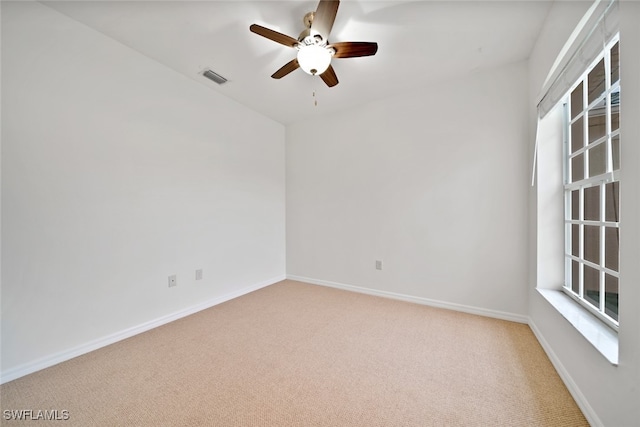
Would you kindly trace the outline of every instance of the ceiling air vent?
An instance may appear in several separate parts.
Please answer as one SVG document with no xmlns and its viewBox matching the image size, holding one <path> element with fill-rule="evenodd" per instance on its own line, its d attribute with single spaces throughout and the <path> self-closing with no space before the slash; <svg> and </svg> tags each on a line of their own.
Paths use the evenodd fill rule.
<svg viewBox="0 0 640 427">
<path fill-rule="evenodd" d="M 220 85 L 225 83 L 226 81 L 227 83 L 227 79 L 211 70 L 206 70 L 203 74 L 203 76 L 211 80 Z"/>
</svg>

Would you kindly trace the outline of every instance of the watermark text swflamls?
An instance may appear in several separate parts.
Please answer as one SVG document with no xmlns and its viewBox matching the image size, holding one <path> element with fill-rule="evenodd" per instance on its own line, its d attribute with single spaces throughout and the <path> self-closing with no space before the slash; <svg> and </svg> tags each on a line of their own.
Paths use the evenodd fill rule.
<svg viewBox="0 0 640 427">
<path fill-rule="evenodd" d="M 59 410 L 55 409 L 49 410 L 40 410 L 26 409 L 10 410 L 8 409 L 3 411 L 3 416 L 4 420 L 26 420 L 59 421 L 65 421 L 70 419 L 70 414 L 68 410 Z"/>
</svg>

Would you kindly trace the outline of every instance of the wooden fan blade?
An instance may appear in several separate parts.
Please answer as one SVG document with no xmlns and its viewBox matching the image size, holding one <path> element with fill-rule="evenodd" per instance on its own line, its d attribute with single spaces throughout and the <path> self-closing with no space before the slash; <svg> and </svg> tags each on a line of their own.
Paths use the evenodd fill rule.
<svg viewBox="0 0 640 427">
<path fill-rule="evenodd" d="M 324 73 L 320 74 L 320 76 L 325 83 L 328 85 L 326 86 L 332 87 L 338 84 L 339 82 L 334 70 L 332 66 L 330 65 Z"/>
<path fill-rule="evenodd" d="M 257 34 L 276 42 L 284 45 L 290 47 L 294 47 L 298 44 L 298 40 L 286 35 L 267 28 L 256 24 L 250 25 L 250 31 Z"/>
<path fill-rule="evenodd" d="M 368 56 L 375 55 L 377 51 L 378 47 L 377 43 L 373 42 L 341 42 L 330 45 L 335 51 L 334 58 L 346 58 Z"/>
<path fill-rule="evenodd" d="M 274 73 L 271 77 L 275 79 L 279 79 L 294 71 L 300 67 L 300 66 L 296 57 L 294 59 L 286 64 Z"/>
<path fill-rule="evenodd" d="M 325 40 L 327 40 L 332 29 L 340 2 L 336 0 L 320 0 L 312 22 L 311 29 L 320 33 Z"/>
</svg>

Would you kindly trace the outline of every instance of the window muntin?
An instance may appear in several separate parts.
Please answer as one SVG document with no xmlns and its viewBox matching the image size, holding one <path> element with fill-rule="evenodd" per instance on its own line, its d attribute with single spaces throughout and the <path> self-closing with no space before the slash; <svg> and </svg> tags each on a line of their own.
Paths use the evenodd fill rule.
<svg viewBox="0 0 640 427">
<path fill-rule="evenodd" d="M 619 43 L 617 35 L 606 47 L 603 52 L 570 91 L 566 99 L 565 110 L 566 123 L 565 166 L 565 281 L 564 290 L 575 299 L 609 325 L 617 329 L 618 323 L 619 260 L 619 216 L 620 200 L 619 193 L 620 145 L 619 122 L 620 94 L 619 67 Z"/>
</svg>

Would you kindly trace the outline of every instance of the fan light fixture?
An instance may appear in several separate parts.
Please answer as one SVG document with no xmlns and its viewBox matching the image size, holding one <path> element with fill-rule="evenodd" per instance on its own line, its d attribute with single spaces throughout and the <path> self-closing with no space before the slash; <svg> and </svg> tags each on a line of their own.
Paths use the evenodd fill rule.
<svg viewBox="0 0 640 427">
<path fill-rule="evenodd" d="M 326 71 L 330 64 L 332 55 L 330 50 L 325 47 L 315 44 L 309 45 L 301 45 L 297 54 L 297 59 L 300 66 L 306 73 L 313 75 L 320 75 Z"/>
</svg>

